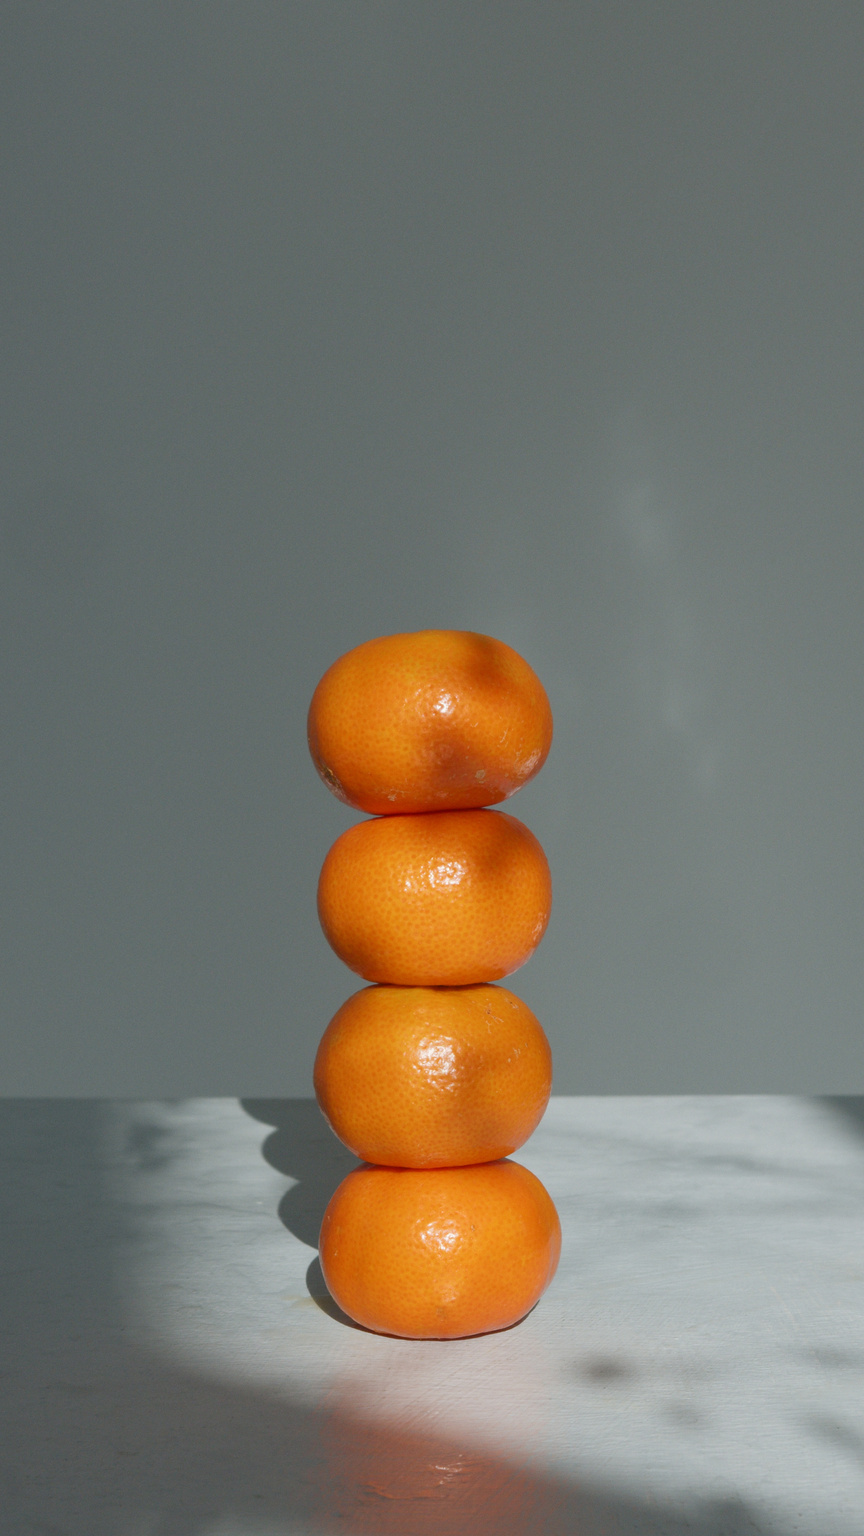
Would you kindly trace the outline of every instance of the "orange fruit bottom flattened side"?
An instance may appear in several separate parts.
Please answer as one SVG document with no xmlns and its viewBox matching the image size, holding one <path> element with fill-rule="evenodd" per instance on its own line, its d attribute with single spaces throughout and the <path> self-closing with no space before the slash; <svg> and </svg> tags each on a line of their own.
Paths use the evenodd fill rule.
<svg viewBox="0 0 864 1536">
<path fill-rule="evenodd" d="M 527 1005 L 504 986 L 485 985 L 432 988 L 377 985 L 361 989 L 341 1006 L 323 1035 L 315 1061 L 314 1084 L 319 1105 L 336 1135 L 360 1158 L 369 1163 L 412 1168 L 442 1168 L 497 1160 L 511 1154 L 529 1138 L 543 1114 L 551 1091 L 551 1052 L 545 1033 Z"/>
<path fill-rule="evenodd" d="M 560 1224 L 553 1202 L 539 1179 L 517 1163 L 499 1161 L 466 1167 L 420 1170 L 365 1166 L 350 1173 L 335 1192 L 325 1212 L 320 1239 L 320 1260 L 326 1284 L 335 1301 L 350 1318 L 373 1331 L 417 1339 L 457 1338 L 499 1330 L 518 1322 L 537 1302 L 555 1273 L 560 1253 Z"/>
</svg>

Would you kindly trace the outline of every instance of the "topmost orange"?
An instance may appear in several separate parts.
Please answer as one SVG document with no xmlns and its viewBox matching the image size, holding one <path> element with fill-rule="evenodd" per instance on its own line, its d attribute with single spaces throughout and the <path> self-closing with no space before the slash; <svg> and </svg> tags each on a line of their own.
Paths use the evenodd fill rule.
<svg viewBox="0 0 864 1536">
<path fill-rule="evenodd" d="M 507 644 L 477 633 L 449 630 L 427 630 L 372 639 L 344 654 L 324 674 L 313 695 L 308 718 L 309 748 L 320 776 L 335 795 L 349 805 L 374 815 L 485 807 L 509 798 L 538 772 L 547 758 L 552 736 L 552 714 L 545 690 L 531 667 Z"/>
</svg>

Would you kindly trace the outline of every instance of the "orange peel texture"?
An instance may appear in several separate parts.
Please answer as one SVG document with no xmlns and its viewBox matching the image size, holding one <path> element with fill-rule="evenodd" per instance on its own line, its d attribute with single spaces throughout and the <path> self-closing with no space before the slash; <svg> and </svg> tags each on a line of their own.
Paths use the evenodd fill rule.
<svg viewBox="0 0 864 1536">
<path fill-rule="evenodd" d="M 364 1166 L 350 1173 L 330 1199 L 321 1228 L 320 1263 L 331 1296 L 351 1319 L 374 1331 L 418 1339 L 461 1337 L 503 1329 L 520 1320 L 535 1304 L 554 1276 L 560 1253 L 560 1225 L 554 1204 L 541 1182 L 523 1166 L 505 1160 L 466 1167 L 424 1170 Z"/>
<path fill-rule="evenodd" d="M 309 748 L 318 773 L 331 792 L 351 806 L 376 815 L 487 807 L 506 800 L 534 777 L 546 760 L 552 740 L 552 716 L 547 694 L 530 665 L 506 643 L 470 631 L 426 630 L 372 639 L 347 652 L 328 669 L 314 691 L 307 722 Z"/>
<path fill-rule="evenodd" d="M 526 1142 L 544 1113 L 551 1089 L 552 1068 L 550 1047 L 544 1031 L 527 1005 L 505 987 L 482 984 L 462 987 L 417 987 L 371 986 L 357 992 L 343 1004 L 325 1030 L 313 1068 L 317 1101 L 335 1134 L 362 1160 L 375 1164 L 416 1168 L 439 1168 L 499 1160 Z"/>
<path fill-rule="evenodd" d="M 353 825 L 336 840 L 325 858 L 318 885 L 318 913 L 326 938 L 342 961 L 366 980 L 407 986 L 454 986 L 499 980 L 528 961 L 546 931 L 551 907 L 551 879 L 547 860 L 538 839 L 520 821 L 504 812 L 482 809 L 378 818 Z"/>
</svg>

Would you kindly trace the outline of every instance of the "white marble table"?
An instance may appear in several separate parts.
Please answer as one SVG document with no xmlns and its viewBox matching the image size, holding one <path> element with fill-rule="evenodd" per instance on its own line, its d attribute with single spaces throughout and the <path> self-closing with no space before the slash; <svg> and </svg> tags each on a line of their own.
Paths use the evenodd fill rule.
<svg viewBox="0 0 864 1536">
<path fill-rule="evenodd" d="M 326 1298 L 313 1248 L 323 1203 L 352 1162 L 307 1100 L 110 1103 L 55 1101 L 0 1103 L 2 1206 L 0 1485 L 3 1536 L 282 1536 L 334 1532 L 399 1536 L 565 1536 L 860 1536 L 864 1528 L 864 1109 L 859 1099 L 711 1098 L 555 1099 L 534 1139 L 517 1155 L 546 1183 L 561 1213 L 565 1243 L 559 1275 L 535 1311 L 513 1330 L 476 1339 L 422 1343 L 379 1337 L 349 1325 Z"/>
</svg>

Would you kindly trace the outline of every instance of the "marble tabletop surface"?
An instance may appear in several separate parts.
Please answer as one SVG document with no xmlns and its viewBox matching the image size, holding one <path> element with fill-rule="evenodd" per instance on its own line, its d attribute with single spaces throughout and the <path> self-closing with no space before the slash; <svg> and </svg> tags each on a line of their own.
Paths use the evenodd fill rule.
<svg viewBox="0 0 864 1536">
<path fill-rule="evenodd" d="M 312 1101 L 202 1099 L 168 1102 L 0 1101 L 2 1244 L 0 1251 L 0 1529 L 15 1536 L 311 1536 L 331 1532 L 396 1536 L 625 1536 L 860 1536 L 864 1526 L 864 1105 L 859 1098 L 738 1097 L 555 1098 L 535 1136 L 516 1156 L 543 1180 L 559 1208 L 565 1240 L 559 1274 L 535 1310 L 513 1330 L 463 1341 L 414 1342 L 371 1335 L 340 1315 L 326 1294 L 314 1249 L 324 1203 L 354 1161 L 332 1137 Z"/>
</svg>

